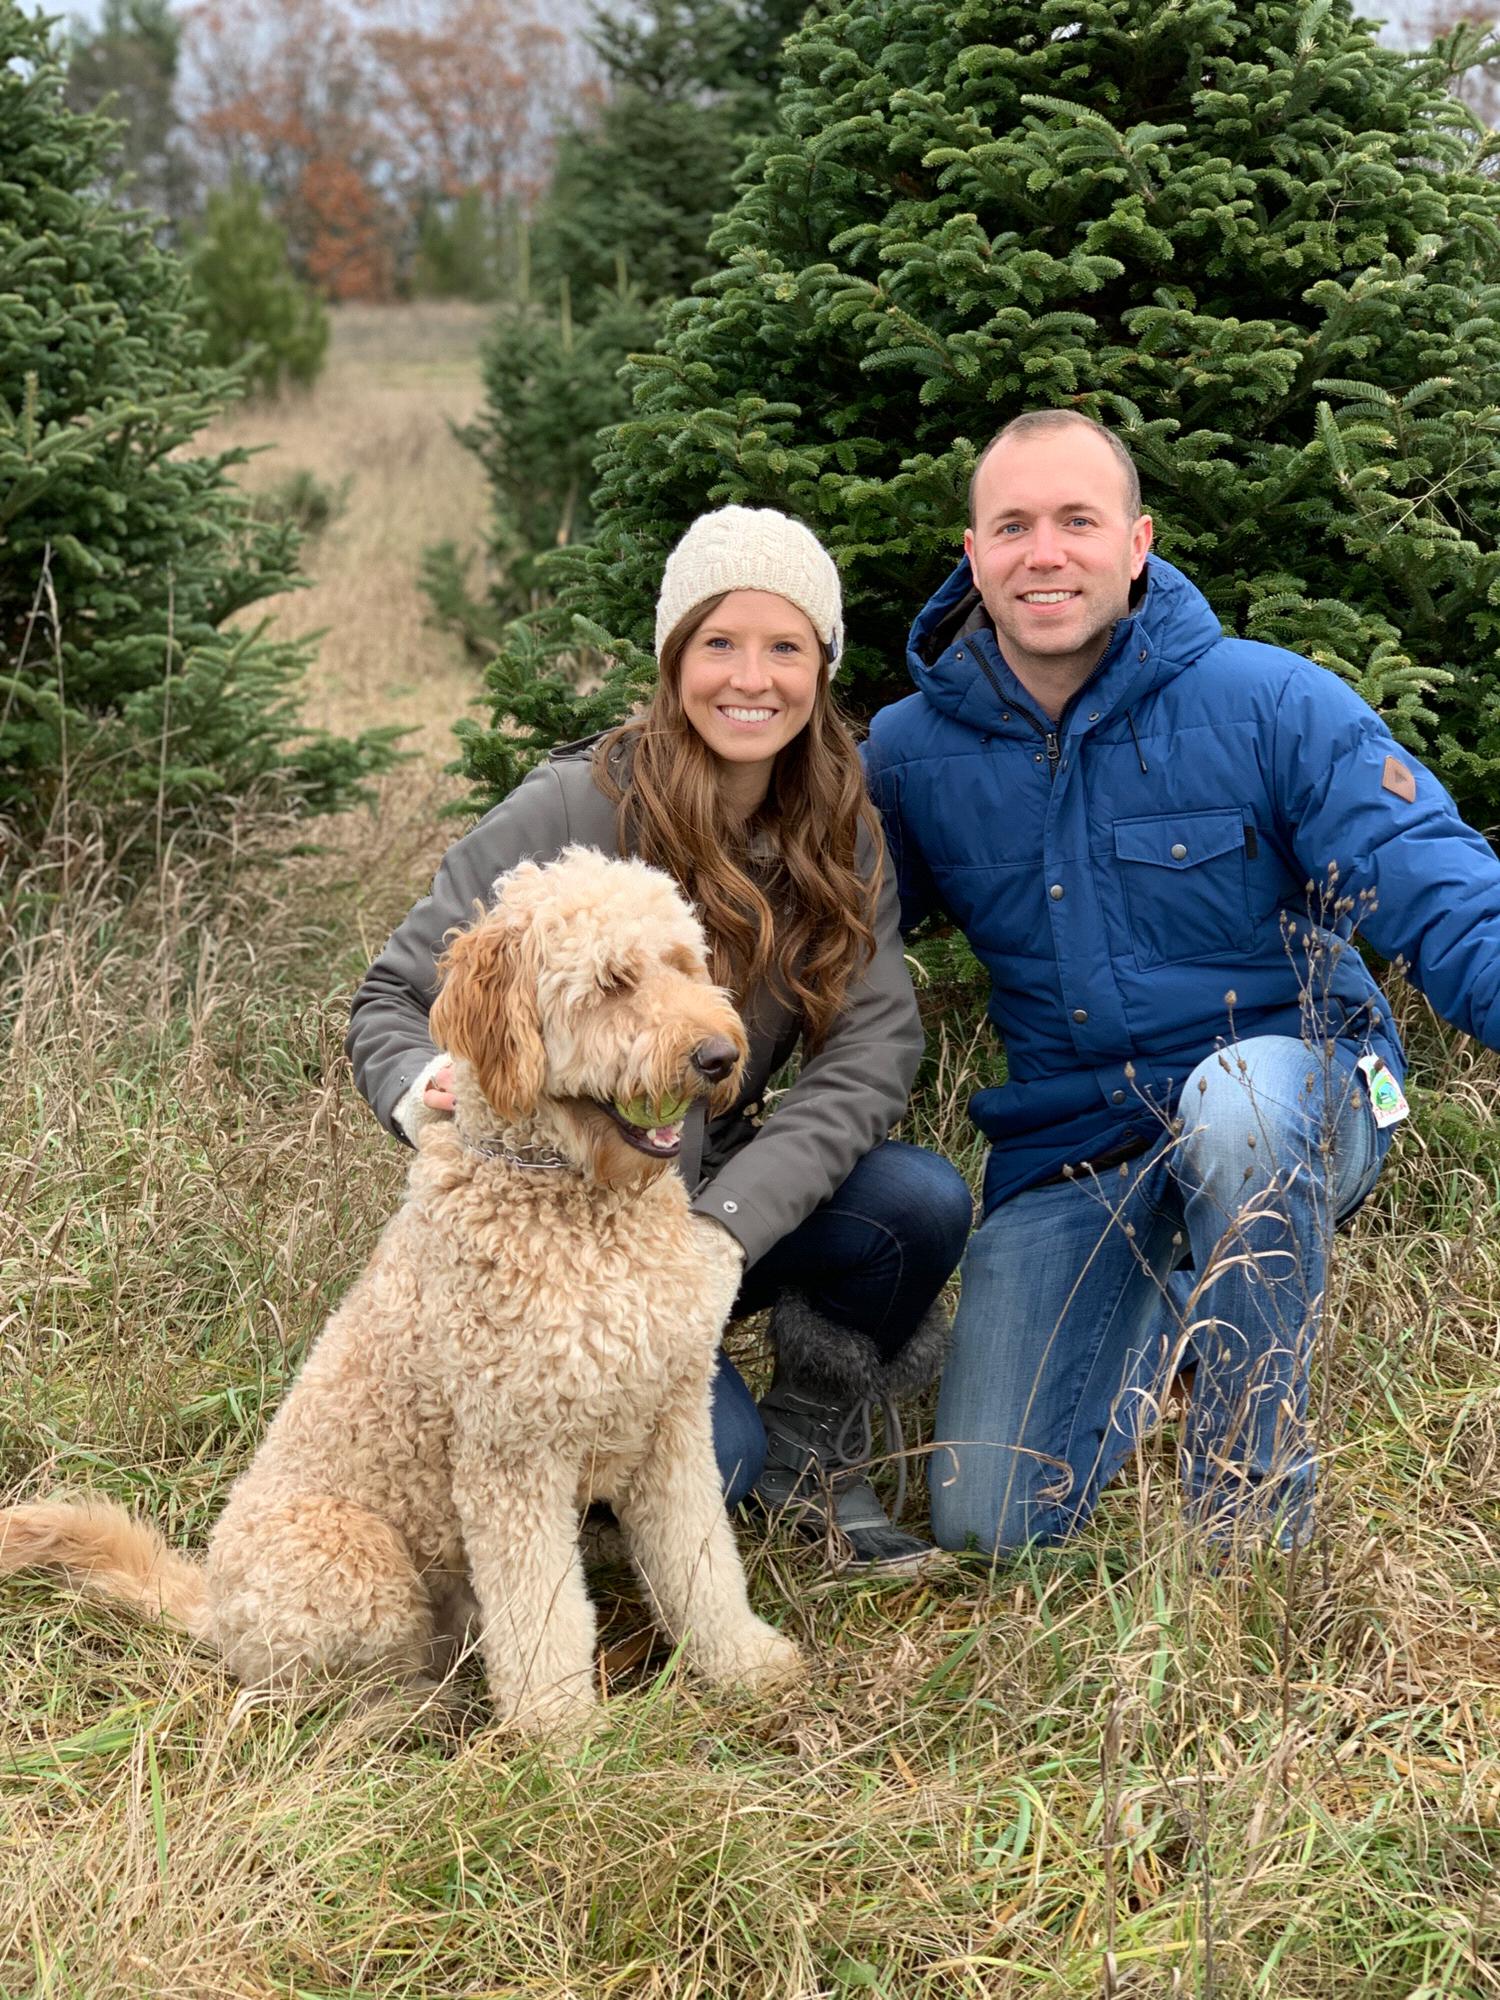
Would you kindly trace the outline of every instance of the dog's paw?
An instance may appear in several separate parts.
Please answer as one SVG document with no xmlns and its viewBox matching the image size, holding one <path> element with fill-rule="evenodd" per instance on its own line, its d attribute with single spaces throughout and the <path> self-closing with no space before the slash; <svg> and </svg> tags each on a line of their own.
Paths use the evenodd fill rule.
<svg viewBox="0 0 1500 2000">
<path fill-rule="evenodd" d="M 799 1646 L 766 1622 L 755 1619 L 731 1642 L 717 1645 L 710 1668 L 713 1678 L 757 1692 L 772 1692 L 797 1686 L 806 1680 L 807 1663 Z"/>
<path fill-rule="evenodd" d="M 545 1741 L 564 1747 L 581 1741 L 597 1718 L 598 1706 L 591 1681 L 580 1681 L 573 1685 L 560 1684 L 547 1688 L 531 1690 L 502 1710 L 497 1702 L 497 1721 L 503 1731 L 537 1741 Z"/>
</svg>

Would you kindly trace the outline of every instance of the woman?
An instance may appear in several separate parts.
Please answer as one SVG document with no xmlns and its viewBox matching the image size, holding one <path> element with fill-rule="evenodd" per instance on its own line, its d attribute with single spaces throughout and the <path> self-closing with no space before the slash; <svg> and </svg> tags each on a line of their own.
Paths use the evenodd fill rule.
<svg viewBox="0 0 1500 2000">
<path fill-rule="evenodd" d="M 967 1186 L 946 1160 L 884 1136 L 904 1107 L 923 1041 L 897 928 L 895 892 L 854 744 L 830 696 L 843 634 L 838 571 L 810 530 L 776 511 L 727 507 L 694 522 L 667 561 L 657 611 L 658 686 L 645 711 L 601 739 L 560 748 L 446 855 L 431 892 L 395 933 L 355 996 L 348 1046 L 359 1086 L 386 1127 L 404 1138 L 453 1108 L 447 1059 L 426 1036 L 443 935 L 489 899 L 494 878 L 524 857 L 546 861 L 572 842 L 641 857 L 670 873 L 696 905 L 708 935 L 715 978 L 737 997 L 752 1050 L 739 1103 L 731 1113 L 686 1129 L 679 1163 L 704 1226 L 729 1230 L 746 1258 L 737 1313 L 769 1307 L 776 1376 L 758 1411 L 738 1371 L 721 1355 L 714 1400 L 715 1444 L 731 1505 L 750 1493 L 822 1536 L 835 1526 L 853 1565 L 886 1567 L 922 1561 L 929 1546 L 889 1523 L 864 1473 L 869 1400 L 923 1387 L 937 1371 L 946 1329 L 935 1300 L 962 1252 L 972 1213 Z M 801 1074 L 764 1122 L 761 1100 L 769 1080 L 801 1044 Z"/>
</svg>

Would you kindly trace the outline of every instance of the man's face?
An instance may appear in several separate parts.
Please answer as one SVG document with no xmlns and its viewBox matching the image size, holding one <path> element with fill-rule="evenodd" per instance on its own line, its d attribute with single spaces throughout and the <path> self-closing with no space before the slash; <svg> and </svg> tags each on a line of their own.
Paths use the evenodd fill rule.
<svg viewBox="0 0 1500 2000">
<path fill-rule="evenodd" d="M 1085 426 L 1071 424 L 1003 441 L 983 461 L 975 488 L 975 525 L 965 534 L 965 550 L 976 585 L 1011 666 L 1021 674 L 1029 664 L 1043 673 L 1092 670 L 1116 621 L 1127 613 L 1131 585 L 1143 569 L 1153 536 L 1150 516 L 1132 517 L 1127 504 L 1125 472 L 1107 444 Z"/>
</svg>

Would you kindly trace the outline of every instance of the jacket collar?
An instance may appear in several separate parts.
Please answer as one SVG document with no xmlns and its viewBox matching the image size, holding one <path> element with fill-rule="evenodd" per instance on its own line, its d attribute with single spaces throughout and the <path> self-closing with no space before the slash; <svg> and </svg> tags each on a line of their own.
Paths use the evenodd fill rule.
<svg viewBox="0 0 1500 2000">
<path fill-rule="evenodd" d="M 958 565 L 913 623 L 908 648 L 908 667 L 917 688 L 945 715 L 973 729 L 993 732 L 1009 707 L 1035 715 L 1037 702 L 1021 685 L 1006 662 L 965 560 Z M 1119 621 L 1089 684 L 1089 707 L 1101 718 L 1129 707 L 1146 693 L 1192 665 L 1222 634 L 1222 627 L 1199 590 L 1172 565 L 1152 555 L 1144 573 L 1144 587 L 1129 614 Z"/>
</svg>

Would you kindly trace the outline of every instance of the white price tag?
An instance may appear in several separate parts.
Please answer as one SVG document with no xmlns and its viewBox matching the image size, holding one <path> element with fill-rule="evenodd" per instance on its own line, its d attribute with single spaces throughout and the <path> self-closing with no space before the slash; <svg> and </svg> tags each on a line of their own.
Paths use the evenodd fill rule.
<svg viewBox="0 0 1500 2000">
<path fill-rule="evenodd" d="M 1364 1077 L 1375 1124 L 1381 1129 L 1396 1125 L 1409 1115 L 1409 1105 L 1400 1083 L 1383 1060 L 1374 1054 L 1368 1054 L 1358 1060 L 1357 1067 Z"/>
</svg>

